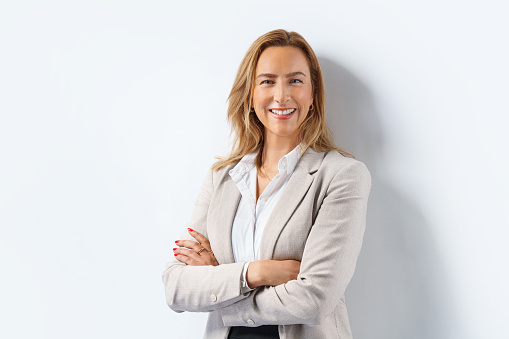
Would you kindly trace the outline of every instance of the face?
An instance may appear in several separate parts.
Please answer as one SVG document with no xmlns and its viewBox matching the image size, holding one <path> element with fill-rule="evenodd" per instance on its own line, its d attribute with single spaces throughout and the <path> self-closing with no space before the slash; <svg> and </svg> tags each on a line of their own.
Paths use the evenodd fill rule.
<svg viewBox="0 0 509 339">
<path fill-rule="evenodd" d="M 298 143 L 299 128 L 306 117 L 313 100 L 313 91 L 307 59 L 303 51 L 296 47 L 270 47 L 263 51 L 258 61 L 255 73 L 255 79 L 253 95 L 253 106 L 257 116 L 264 126 L 266 141 L 279 137 L 291 139 Z"/>
</svg>

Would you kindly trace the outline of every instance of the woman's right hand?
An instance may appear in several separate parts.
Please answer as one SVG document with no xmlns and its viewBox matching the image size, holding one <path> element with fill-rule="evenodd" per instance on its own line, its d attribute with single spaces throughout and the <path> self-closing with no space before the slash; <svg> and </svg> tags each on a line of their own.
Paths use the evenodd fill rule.
<svg viewBox="0 0 509 339">
<path fill-rule="evenodd" d="M 300 270 L 300 261 L 294 260 L 258 260 L 250 263 L 246 275 L 247 284 L 251 288 L 255 288 L 261 286 L 274 286 L 286 283 L 291 280 L 296 280 Z"/>
</svg>

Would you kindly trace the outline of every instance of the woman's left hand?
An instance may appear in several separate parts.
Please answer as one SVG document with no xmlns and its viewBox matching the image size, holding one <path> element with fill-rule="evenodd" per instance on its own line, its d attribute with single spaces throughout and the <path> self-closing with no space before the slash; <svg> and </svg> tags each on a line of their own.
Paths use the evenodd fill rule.
<svg viewBox="0 0 509 339">
<path fill-rule="evenodd" d="M 191 240 L 178 240 L 174 243 L 180 248 L 173 248 L 176 259 L 188 265 L 195 266 L 201 266 L 210 265 L 215 266 L 219 265 L 211 249 L 210 244 L 207 238 L 198 232 L 188 228 L 190 235 L 195 238 L 198 242 Z"/>
</svg>

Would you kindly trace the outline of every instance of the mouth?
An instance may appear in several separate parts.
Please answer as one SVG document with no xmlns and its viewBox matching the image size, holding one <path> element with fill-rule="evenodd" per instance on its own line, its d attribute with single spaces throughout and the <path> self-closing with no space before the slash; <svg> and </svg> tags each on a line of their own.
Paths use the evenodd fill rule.
<svg viewBox="0 0 509 339">
<path fill-rule="evenodd" d="M 275 118 L 280 119 L 287 119 L 291 117 L 296 110 L 295 108 L 290 108 L 288 109 L 269 109 L 269 110 Z"/>
</svg>

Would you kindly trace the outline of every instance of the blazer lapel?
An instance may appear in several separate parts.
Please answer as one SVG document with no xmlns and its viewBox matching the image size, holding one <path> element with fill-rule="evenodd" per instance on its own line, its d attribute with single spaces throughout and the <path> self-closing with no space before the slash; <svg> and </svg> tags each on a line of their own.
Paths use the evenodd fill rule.
<svg viewBox="0 0 509 339">
<path fill-rule="evenodd" d="M 260 252 L 260 259 L 271 259 L 273 254 L 275 244 L 278 237 L 281 232 L 299 204 L 306 194 L 314 179 L 314 174 L 320 165 L 325 153 L 318 153 L 311 149 L 308 149 L 305 154 L 301 157 L 284 190 L 274 208 L 265 226 L 262 236 Z M 230 237 L 231 235 L 231 227 L 230 229 Z"/>
<path fill-rule="evenodd" d="M 231 239 L 232 235 L 232 227 L 234 218 L 240 201 L 241 195 L 234 181 L 230 177 L 227 170 L 225 176 L 221 179 L 225 181 L 224 185 L 218 185 L 217 199 L 215 203 L 217 205 L 209 209 L 209 210 L 214 212 L 209 220 L 209 240 L 211 244 L 217 244 L 213 248 L 214 255 L 220 264 L 227 263 L 231 263 L 235 262 L 233 254 Z"/>
</svg>

